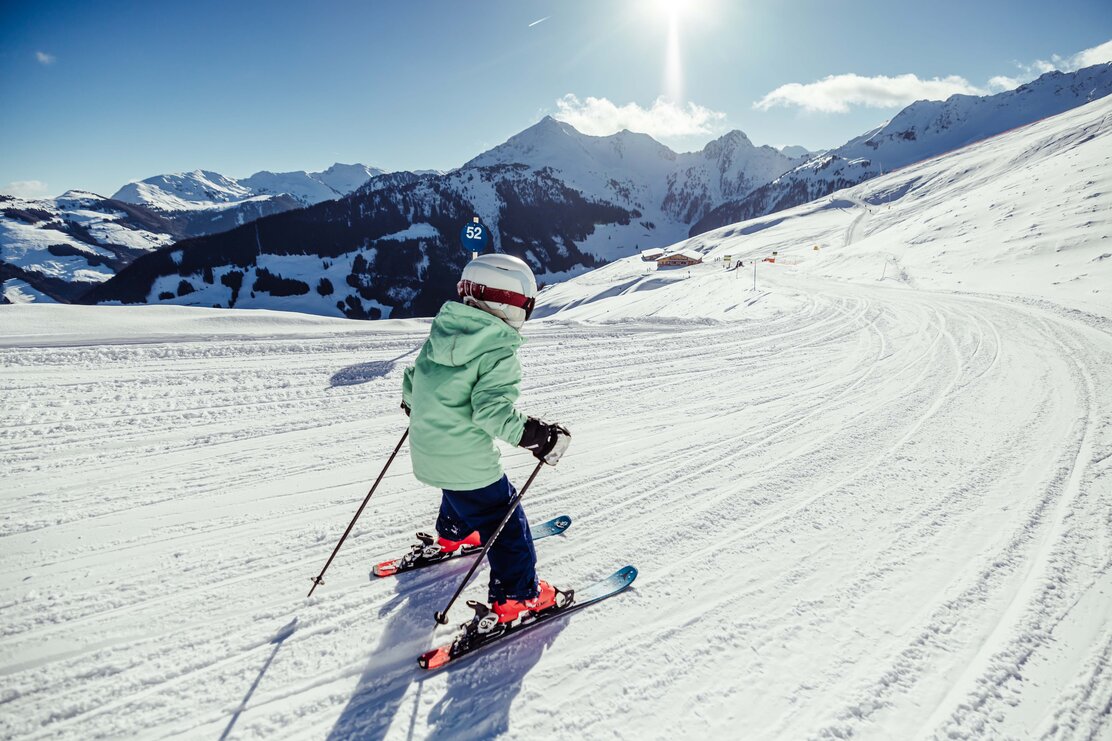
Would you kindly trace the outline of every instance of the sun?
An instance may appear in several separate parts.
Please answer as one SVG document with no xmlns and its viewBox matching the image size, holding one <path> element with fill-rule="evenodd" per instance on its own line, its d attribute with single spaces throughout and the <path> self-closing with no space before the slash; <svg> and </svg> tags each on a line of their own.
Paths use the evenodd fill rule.
<svg viewBox="0 0 1112 741">
<path fill-rule="evenodd" d="M 697 10 L 696 6 L 702 4 L 695 0 L 652 0 L 654 6 L 654 10 L 658 17 L 662 18 L 670 24 L 677 23 Z"/>
</svg>

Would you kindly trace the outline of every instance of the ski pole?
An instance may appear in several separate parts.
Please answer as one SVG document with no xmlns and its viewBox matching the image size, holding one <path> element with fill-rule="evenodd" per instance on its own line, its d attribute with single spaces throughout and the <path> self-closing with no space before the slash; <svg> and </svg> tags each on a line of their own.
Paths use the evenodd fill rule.
<svg viewBox="0 0 1112 741">
<path fill-rule="evenodd" d="M 506 524 L 515 511 L 529 487 L 540 471 L 545 462 L 541 459 L 521 490 L 512 501 L 501 521 L 489 540 L 484 545 L 479 557 L 475 560 L 447 605 L 442 611 L 436 613 L 436 621 L 440 624 L 448 624 L 447 614 L 477 569 L 478 565 L 482 562 L 491 546 L 496 540 Z"/>
<path fill-rule="evenodd" d="M 369 500 L 386 473 L 407 437 L 409 431 L 408 426 L 398 443 L 388 459 L 384 467 L 352 519 L 323 568 L 319 575 L 311 580 L 313 584 L 307 597 L 311 597 L 316 586 L 323 584 L 323 575 L 333 560 L 339 549 L 349 534 L 357 520 L 366 506 Z"/>
</svg>

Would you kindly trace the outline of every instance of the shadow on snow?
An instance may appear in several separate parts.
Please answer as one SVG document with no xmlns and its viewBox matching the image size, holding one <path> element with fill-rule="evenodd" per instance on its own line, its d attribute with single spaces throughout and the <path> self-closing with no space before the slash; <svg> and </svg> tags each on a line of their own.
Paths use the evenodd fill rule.
<svg viewBox="0 0 1112 741">
<path fill-rule="evenodd" d="M 416 738 L 418 717 L 427 711 L 426 724 L 418 736 L 429 739 L 469 739 L 493 737 L 509 731 L 509 714 L 513 702 L 521 690 L 524 679 L 566 625 L 566 620 L 552 620 L 500 646 L 493 646 L 439 672 L 430 673 L 416 666 L 417 655 L 434 646 L 435 612 L 444 607 L 467 566 L 460 564 L 451 569 L 442 566 L 435 574 L 415 572 L 394 577 L 396 594 L 376 616 L 387 622 L 378 643 L 365 668 L 354 693 L 328 736 L 329 741 L 384 738 L 407 705 L 405 738 Z M 424 697 L 425 684 L 446 674 L 446 692 L 436 701 Z M 455 616 L 461 623 L 470 610 L 456 608 Z M 411 685 L 417 685 L 412 697 L 405 701 Z M 401 738 L 400 725 L 393 735 Z"/>
<path fill-rule="evenodd" d="M 261 669 L 247 693 L 229 721 L 221 736 L 219 741 L 225 741 L 233 729 L 240 716 L 246 708 L 248 703 L 277 654 L 283 642 L 293 634 L 296 629 L 298 618 L 294 617 L 292 621 L 281 628 L 270 642 L 274 645 L 274 649 Z"/>
<path fill-rule="evenodd" d="M 420 349 L 420 344 L 395 358 L 387 360 L 373 361 L 348 366 L 337 371 L 332 375 L 329 381 L 330 387 L 338 387 L 362 384 L 388 375 L 399 361 L 416 352 Z"/>
</svg>

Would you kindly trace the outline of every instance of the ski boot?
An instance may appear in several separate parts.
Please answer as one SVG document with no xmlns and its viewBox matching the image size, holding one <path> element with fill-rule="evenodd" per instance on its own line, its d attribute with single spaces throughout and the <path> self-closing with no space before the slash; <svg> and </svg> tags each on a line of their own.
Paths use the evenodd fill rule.
<svg viewBox="0 0 1112 741">
<path fill-rule="evenodd" d="M 465 549 L 464 553 L 481 548 L 480 534 L 475 531 L 462 540 L 454 541 L 441 536 L 437 538 L 436 544 L 441 548 L 442 552 L 449 553 L 453 553 L 461 548 Z"/>
<path fill-rule="evenodd" d="M 419 565 L 423 565 L 441 560 L 448 554 L 454 553 L 462 548 L 467 552 L 478 547 L 478 533 L 473 533 L 462 541 L 452 541 L 442 538 L 436 538 L 428 533 L 418 532 L 416 536 L 418 542 L 412 545 L 409 553 L 403 556 L 399 565 L 401 569 L 407 569 Z"/>
<path fill-rule="evenodd" d="M 528 600 L 505 600 L 494 603 L 493 607 L 475 600 L 468 600 L 466 604 L 474 610 L 475 614 L 470 621 L 461 624 L 459 633 L 450 646 L 442 647 L 440 660 L 444 662 L 513 631 L 526 624 L 529 618 L 545 611 L 564 609 L 573 603 L 574 595 L 573 590 L 564 591 L 556 588 L 544 581 L 540 581 L 538 597 Z"/>
<path fill-rule="evenodd" d="M 508 599 L 494 602 L 491 608 L 492 613 L 497 616 L 498 623 L 510 623 L 524 616 L 541 613 L 554 607 L 560 608 L 565 607 L 571 602 L 572 592 L 564 592 L 554 587 L 544 580 L 539 580 L 538 585 L 538 594 L 535 598 L 524 600 Z"/>
<path fill-rule="evenodd" d="M 469 555 L 481 549 L 480 536 L 475 531 L 462 540 L 455 541 L 418 531 L 416 535 L 418 542 L 410 547 L 410 551 L 399 558 L 377 564 L 372 571 L 375 576 L 387 576 L 436 563 L 453 557 Z"/>
</svg>

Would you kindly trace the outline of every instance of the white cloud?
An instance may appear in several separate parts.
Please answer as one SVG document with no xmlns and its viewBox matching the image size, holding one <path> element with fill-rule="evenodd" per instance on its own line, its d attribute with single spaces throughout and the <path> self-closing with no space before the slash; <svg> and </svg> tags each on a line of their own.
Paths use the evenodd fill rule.
<svg viewBox="0 0 1112 741">
<path fill-rule="evenodd" d="M 29 180 L 27 181 L 13 181 L 4 186 L 0 187 L 0 193 L 2 193 L 23 198 L 40 198 L 46 196 L 48 189 L 47 184 L 41 181 L 35 180 Z"/>
<path fill-rule="evenodd" d="M 1072 72 L 1087 67 L 1112 61 L 1112 40 L 1107 42 L 1066 57 L 1055 54 L 1048 60 L 1036 60 L 1029 64 L 1016 62 L 1017 74 L 1010 76 L 1001 75 L 991 78 L 988 85 L 995 91 L 1011 90 L 1044 74 L 1053 71 Z"/>
<path fill-rule="evenodd" d="M 1082 51 L 1072 56 L 1067 62 L 1067 66 L 1060 68 L 1064 71 L 1069 71 L 1107 62 L 1112 61 L 1112 39 L 1097 46 Z"/>
<path fill-rule="evenodd" d="M 790 83 L 776 88 L 754 104 L 758 110 L 767 110 L 779 106 L 797 106 L 809 111 L 846 113 L 852 105 L 880 108 L 901 107 L 922 99 L 937 100 L 946 98 L 954 94 L 980 94 L 984 92 L 957 75 L 943 78 L 920 79 L 915 74 L 906 74 L 892 77 L 884 76 L 867 77 L 855 74 L 832 75 L 813 83 Z"/>
<path fill-rule="evenodd" d="M 1030 80 L 1013 77 L 999 75 L 991 78 L 988 83 L 990 89 L 994 92 L 1000 92 L 1014 89 L 1025 82 Z"/>
<path fill-rule="evenodd" d="M 554 118 L 569 123 L 581 132 L 592 135 L 608 135 L 624 129 L 648 134 L 658 139 L 709 135 L 724 128 L 725 114 L 690 102 L 685 105 L 678 105 L 662 97 L 656 99 L 649 108 L 644 108 L 636 103 L 630 103 L 620 106 L 605 98 L 587 97 L 584 101 L 572 94 L 568 94 L 556 101 L 557 109 Z"/>
<path fill-rule="evenodd" d="M 1013 89 L 1050 71 L 1072 72 L 1093 65 L 1112 61 L 1112 40 L 1066 57 L 1055 54 L 1048 60 L 1039 59 L 1029 64 L 1016 63 L 1017 74 L 993 76 L 983 89 L 958 76 L 922 79 L 913 74 L 867 77 L 855 74 L 833 75 L 812 83 L 790 83 L 776 88 L 754 104 L 754 108 L 765 111 L 775 107 L 799 107 L 809 111 L 832 113 L 844 113 L 854 106 L 885 108 L 903 107 L 919 99 L 940 100 L 955 94 L 983 95 Z"/>
<path fill-rule="evenodd" d="M 51 65 L 56 61 L 56 57 L 54 55 L 41 51 L 36 51 L 35 56 L 38 62 L 44 65 Z"/>
</svg>

